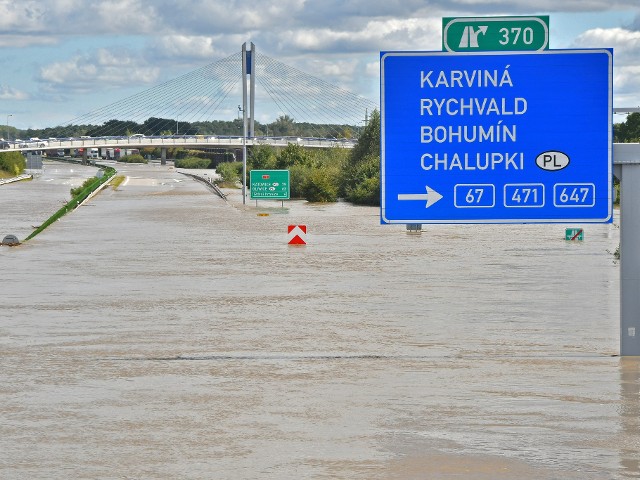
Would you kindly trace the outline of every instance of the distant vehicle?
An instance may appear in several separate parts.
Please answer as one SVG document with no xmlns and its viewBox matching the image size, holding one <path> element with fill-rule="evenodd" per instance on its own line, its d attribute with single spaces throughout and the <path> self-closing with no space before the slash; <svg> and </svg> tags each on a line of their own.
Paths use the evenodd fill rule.
<svg viewBox="0 0 640 480">
<path fill-rule="evenodd" d="M 143 138 L 146 136 L 143 134 L 134 134 L 129 137 L 130 138 Z"/>
<path fill-rule="evenodd" d="M 89 148 L 87 154 L 87 158 L 96 159 L 100 158 L 99 153 L 99 149 L 97 148 Z"/>
<path fill-rule="evenodd" d="M 11 143 L 7 141 L 1 141 L 0 144 L 0 148 L 3 149 L 7 149 L 11 147 Z"/>
<path fill-rule="evenodd" d="M 39 139 L 40 138 L 34 137 L 29 139 L 30 146 L 44 147 L 48 146 L 48 141 Z"/>
<path fill-rule="evenodd" d="M 81 136 L 78 138 L 83 139 L 90 139 L 93 137 L 89 136 Z"/>
</svg>

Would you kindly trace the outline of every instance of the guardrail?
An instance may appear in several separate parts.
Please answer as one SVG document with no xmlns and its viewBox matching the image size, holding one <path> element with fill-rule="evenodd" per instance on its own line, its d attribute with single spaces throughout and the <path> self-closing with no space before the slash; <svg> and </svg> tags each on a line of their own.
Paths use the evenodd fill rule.
<svg viewBox="0 0 640 480">
<path fill-rule="evenodd" d="M 178 171 L 178 173 L 188 176 L 199 182 L 204 184 L 222 199 L 227 200 L 226 196 L 218 186 L 214 182 L 211 178 L 205 178 L 201 176 L 194 174 Z"/>
<path fill-rule="evenodd" d="M 2 185 L 19 181 L 33 178 L 33 175 L 29 174 L 23 174 L 16 177 L 9 178 L 5 179 L 0 179 L 0 185 Z"/>
</svg>

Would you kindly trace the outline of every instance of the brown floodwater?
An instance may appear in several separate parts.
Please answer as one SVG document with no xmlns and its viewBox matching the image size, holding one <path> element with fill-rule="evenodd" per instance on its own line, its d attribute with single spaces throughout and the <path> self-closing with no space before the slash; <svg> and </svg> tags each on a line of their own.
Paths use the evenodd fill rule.
<svg viewBox="0 0 640 480">
<path fill-rule="evenodd" d="M 0 478 L 5 479 L 550 479 L 623 479 L 640 477 L 640 366 L 637 358 L 619 358 L 619 268 L 612 254 L 619 242 L 618 215 L 613 224 L 586 225 L 584 242 L 564 241 L 565 225 L 425 225 L 420 235 L 407 234 L 404 226 L 379 226 L 378 209 L 334 203 L 248 201 L 243 207 L 240 191 L 230 189 L 228 203 L 170 166 L 116 164 L 119 173 L 128 177 L 118 189 L 108 188 L 19 247 L 0 247 L 1 291 L 0 308 Z M 23 239 L 69 199 L 69 189 L 97 172 L 95 167 L 47 162 L 43 173 L 31 181 L 0 186 L 0 237 L 12 233 Z M 287 225 L 307 225 L 307 246 L 288 246 Z"/>
</svg>

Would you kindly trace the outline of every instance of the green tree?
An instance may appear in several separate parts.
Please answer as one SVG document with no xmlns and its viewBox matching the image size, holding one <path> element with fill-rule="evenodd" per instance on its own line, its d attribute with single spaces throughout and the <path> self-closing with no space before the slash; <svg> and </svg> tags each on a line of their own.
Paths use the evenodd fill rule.
<svg viewBox="0 0 640 480">
<path fill-rule="evenodd" d="M 613 130 L 614 134 L 614 141 L 621 143 L 633 143 L 640 142 L 640 112 L 635 112 L 628 115 L 626 120 L 623 122 L 618 124 L 614 124 Z"/>
<path fill-rule="evenodd" d="M 378 155 L 371 155 L 366 157 L 354 167 L 350 171 L 351 177 L 351 182 L 345 189 L 345 198 L 349 201 L 356 204 L 376 206 L 380 204 L 380 160 Z"/>
<path fill-rule="evenodd" d="M 26 167 L 26 160 L 22 153 L 15 151 L 10 152 L 4 152 L 0 153 L 0 171 L 6 172 L 6 176 L 17 176 L 23 173 Z"/>
<path fill-rule="evenodd" d="M 276 169 L 286 169 L 294 165 L 299 164 L 305 165 L 310 161 L 310 157 L 306 150 L 300 145 L 290 143 L 282 150 L 281 150 L 276 160 Z"/>
<path fill-rule="evenodd" d="M 290 194 L 291 198 L 305 198 L 304 189 L 305 183 L 306 185 L 306 180 L 310 173 L 311 169 L 305 165 L 300 164 L 298 165 L 294 165 L 289 168 L 290 176 Z"/>
<path fill-rule="evenodd" d="M 357 204 L 374 205 L 380 205 L 380 113 L 375 109 L 371 115 L 370 120 L 359 138 L 358 143 L 352 150 L 342 172 L 342 177 L 340 181 L 340 195 L 349 201 Z"/>
<path fill-rule="evenodd" d="M 281 115 L 275 122 L 271 124 L 273 131 L 270 135 L 279 136 L 297 136 L 297 130 L 295 124 L 294 119 L 286 115 Z"/>
<path fill-rule="evenodd" d="M 243 166 L 242 162 L 223 162 L 218 165 L 216 169 L 216 173 L 220 176 L 223 183 L 230 184 L 234 184 L 239 181 L 242 177 L 242 172 Z"/>
<path fill-rule="evenodd" d="M 339 170 L 336 166 L 331 168 L 311 168 L 302 185 L 302 193 L 305 199 L 311 202 L 335 202 L 338 198 L 338 184 Z"/>
<path fill-rule="evenodd" d="M 249 148 L 249 154 L 248 163 L 251 169 L 255 170 L 274 169 L 276 168 L 277 160 L 276 150 L 271 145 L 257 145 Z"/>
</svg>

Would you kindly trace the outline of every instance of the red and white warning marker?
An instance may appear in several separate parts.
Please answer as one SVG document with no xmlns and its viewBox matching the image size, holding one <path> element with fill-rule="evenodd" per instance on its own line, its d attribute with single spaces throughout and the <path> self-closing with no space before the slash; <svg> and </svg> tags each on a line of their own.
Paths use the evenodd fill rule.
<svg viewBox="0 0 640 480">
<path fill-rule="evenodd" d="M 307 229 L 306 225 L 288 225 L 288 239 L 289 237 L 288 245 L 306 245 L 306 239 Z"/>
</svg>

